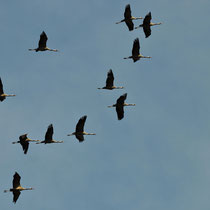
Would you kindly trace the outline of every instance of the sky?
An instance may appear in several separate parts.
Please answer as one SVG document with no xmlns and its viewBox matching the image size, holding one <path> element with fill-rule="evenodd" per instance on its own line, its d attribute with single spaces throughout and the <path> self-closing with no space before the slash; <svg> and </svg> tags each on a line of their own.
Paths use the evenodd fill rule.
<svg viewBox="0 0 210 210">
<path fill-rule="evenodd" d="M 1 209 L 60 210 L 72 209 L 77 210 L 140 210 L 195 210 L 200 209 L 209 210 L 210 176 L 210 99 L 209 95 L 210 85 L 209 35 L 210 31 L 209 14 L 210 2 L 206 0 L 197 1 L 193 0 L 171 1 L 167 0 L 131 1 L 118 0 L 114 1 L 106 0 L 73 1 L 61 0 L 22 0 L 15 2 L 1 0 L 0 5 L 0 21 L 1 47 L 0 76 L 4 85 L 5 93 L 17 95 L 0 103 L 0 165 L 1 169 L 0 200 Z M 133 16 L 144 16 L 151 10 L 153 22 L 161 22 L 164 24 L 152 27 L 152 35 L 146 39 L 141 28 L 130 32 L 124 23 L 114 24 L 122 19 L 125 7 L 129 2 Z M 20 135 L 27 133 L 29 138 L 43 140 L 47 127 L 52 123 L 54 127 L 54 140 L 64 140 L 64 144 L 30 144 L 28 154 L 24 155 L 21 146 L 12 142 L 17 141 Z M 12 204 L 12 193 L 3 193 L 3 190 L 11 188 L 15 170 L 22 176 L 21 183 L 23 187 L 35 187 L 33 191 L 22 192 L 16 204 Z M 68 137 L 67 134 L 73 132 L 80 117 L 87 115 L 85 132 L 96 133 L 96 136 L 85 136 L 85 141 L 80 144 L 74 136 Z M 125 107 L 125 117 L 119 122 L 114 108 L 106 108 L 115 103 L 118 97 L 127 92 L 127 103 L 135 103 L 136 107 Z M 142 55 L 153 57 L 135 62 L 122 59 L 131 55 L 133 40 L 139 37 Z M 30 52 L 28 48 L 36 48 L 42 30 L 48 35 L 48 47 L 59 50 L 59 52 Z M 97 90 L 105 85 L 106 76 L 109 69 L 113 70 L 116 86 L 125 86 L 124 90 Z M 135 26 L 140 25 L 142 20 L 134 21 Z"/>
</svg>

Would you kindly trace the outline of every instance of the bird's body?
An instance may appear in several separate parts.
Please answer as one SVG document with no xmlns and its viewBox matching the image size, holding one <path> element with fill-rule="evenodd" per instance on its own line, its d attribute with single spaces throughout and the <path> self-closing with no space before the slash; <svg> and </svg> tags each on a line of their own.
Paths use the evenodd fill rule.
<svg viewBox="0 0 210 210">
<path fill-rule="evenodd" d="M 35 52 L 42 51 L 52 51 L 56 52 L 59 50 L 53 49 L 48 48 L 46 44 L 47 44 L 48 37 L 47 36 L 45 32 L 43 31 L 41 35 L 40 36 L 39 45 L 38 43 L 38 48 L 32 49 L 28 49 L 31 51 L 37 51 Z"/>
<path fill-rule="evenodd" d="M 19 137 L 19 141 L 15 142 L 12 142 L 13 144 L 20 143 L 24 152 L 24 154 L 28 154 L 27 153 L 29 146 L 29 142 L 39 142 L 39 140 L 33 140 L 28 138 L 27 135 L 28 134 L 24 134 Z"/>
<path fill-rule="evenodd" d="M 124 118 L 124 106 L 135 106 L 135 104 L 129 104 L 125 103 L 125 101 L 127 97 L 127 93 L 126 93 L 122 95 L 117 99 L 116 104 L 114 104 L 110 106 L 107 107 L 116 107 L 117 117 L 118 115 L 118 120 L 120 120 Z"/>
<path fill-rule="evenodd" d="M 120 21 L 115 23 L 118 24 L 122 22 L 125 22 L 130 32 L 131 31 L 134 29 L 134 25 L 132 21 L 132 20 L 143 19 L 142 17 L 133 17 L 131 14 L 130 4 L 128 4 L 127 6 L 126 4 L 124 15 L 124 19 L 123 19 Z"/>
<path fill-rule="evenodd" d="M 54 133 L 53 129 L 53 125 L 51 123 L 48 127 L 47 131 L 45 135 L 45 140 L 43 141 L 35 143 L 37 144 L 41 144 L 42 143 L 46 144 L 53 143 L 63 143 L 63 141 L 58 141 L 53 139 L 53 133 Z"/>
<path fill-rule="evenodd" d="M 152 58 L 149 56 L 144 56 L 140 54 L 140 45 L 139 40 L 140 39 L 136 38 L 133 43 L 132 54 L 132 56 L 126 57 L 123 59 L 133 59 L 133 62 L 135 62 L 141 59 L 142 58 Z"/>
<path fill-rule="evenodd" d="M 85 116 L 81 117 L 78 122 L 76 126 L 76 128 L 75 132 L 74 132 L 71 134 L 66 135 L 69 136 L 75 135 L 75 137 L 80 141 L 78 142 L 83 142 L 84 140 L 84 135 L 97 135 L 94 133 L 88 133 L 84 131 L 84 125 L 87 118 L 86 114 Z"/>
<path fill-rule="evenodd" d="M 125 87 L 118 87 L 114 86 L 114 76 L 112 70 L 110 69 L 107 74 L 106 84 L 107 85 L 102 88 L 97 88 L 100 89 L 105 89 L 109 90 L 118 89 L 122 89 Z"/>
<path fill-rule="evenodd" d="M 18 201 L 19 196 L 21 193 L 21 191 L 26 190 L 33 190 L 33 188 L 24 188 L 20 185 L 20 181 L 21 177 L 20 176 L 16 171 L 13 177 L 13 188 L 12 188 L 8 190 L 4 190 L 4 192 L 13 192 L 13 202 L 16 203 L 17 199 Z"/>
<path fill-rule="evenodd" d="M 3 84 L 1 78 L 0 79 L 0 100 L 1 102 L 5 100 L 7 96 L 8 97 L 16 96 L 17 95 L 11 94 L 5 94 L 3 88 Z"/>
<path fill-rule="evenodd" d="M 151 20 L 152 19 L 151 12 L 149 12 L 145 17 L 143 21 L 143 24 L 142 24 L 134 28 L 136 29 L 142 27 L 143 27 L 143 30 L 145 34 L 145 38 L 148 38 L 151 34 L 151 26 L 159 25 L 163 23 L 152 23 Z"/>
</svg>

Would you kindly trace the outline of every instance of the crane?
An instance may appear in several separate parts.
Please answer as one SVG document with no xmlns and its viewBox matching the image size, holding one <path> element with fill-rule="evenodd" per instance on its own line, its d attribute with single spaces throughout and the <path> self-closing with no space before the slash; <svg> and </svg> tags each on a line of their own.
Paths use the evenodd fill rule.
<svg viewBox="0 0 210 210">
<path fill-rule="evenodd" d="M 20 185 L 20 181 L 21 177 L 20 176 L 16 171 L 13 177 L 13 188 L 12 188 L 8 190 L 4 190 L 5 194 L 7 192 L 13 192 L 13 201 L 15 204 L 18 199 L 21 193 L 21 191 L 26 190 L 33 190 L 33 188 L 24 188 Z"/>
<path fill-rule="evenodd" d="M 87 118 L 86 114 L 85 116 L 81 117 L 78 122 L 76 126 L 75 132 L 74 132 L 71 134 L 66 135 L 69 136 L 75 135 L 75 137 L 80 141 L 78 142 L 83 142 L 84 140 L 84 135 L 97 135 L 94 133 L 90 133 L 84 132 L 84 125 Z"/>
<path fill-rule="evenodd" d="M 124 22 L 125 22 L 130 32 L 131 31 L 134 29 L 134 25 L 132 21 L 133 20 L 144 19 L 141 17 L 134 17 L 131 15 L 131 11 L 130 4 L 128 4 L 127 6 L 126 4 L 124 15 L 124 19 L 123 19 L 120 21 L 115 23 L 118 24 Z"/>
<path fill-rule="evenodd" d="M 132 56 L 126 57 L 123 59 L 133 59 L 133 62 L 135 62 L 141 59 L 142 58 L 152 58 L 149 56 L 144 56 L 140 54 L 140 45 L 139 40 L 140 39 L 136 38 L 133 43 L 132 54 Z"/>
<path fill-rule="evenodd" d="M 45 32 L 43 31 L 40 36 L 40 39 L 38 44 L 38 48 L 33 49 L 29 49 L 29 51 L 37 51 L 35 52 L 42 51 L 52 51 L 56 52 L 59 51 L 55 49 L 51 49 L 46 46 L 46 45 L 48 38 Z"/>
<path fill-rule="evenodd" d="M 122 89 L 125 87 L 118 87 L 114 86 L 114 76 L 112 70 L 110 69 L 107 74 L 106 84 L 107 85 L 102 88 L 97 88 L 100 89 L 105 89 L 109 90 L 118 89 Z"/>
<path fill-rule="evenodd" d="M 51 123 L 48 127 L 47 131 L 45 135 L 45 140 L 40 142 L 35 143 L 37 144 L 41 144 L 42 143 L 46 144 L 51 143 L 63 143 L 63 141 L 58 141 L 53 139 L 53 133 L 54 133 L 53 129 L 53 125 Z"/>
<path fill-rule="evenodd" d="M 24 154 L 28 154 L 27 153 L 29 146 L 29 142 L 39 142 L 39 140 L 32 140 L 27 137 L 27 134 L 22 134 L 24 135 L 19 136 L 19 141 L 16 142 L 12 142 L 13 144 L 20 143 L 24 152 Z"/>
<path fill-rule="evenodd" d="M 126 93 L 122 95 L 117 99 L 116 104 L 114 104 L 110 106 L 108 106 L 109 108 L 112 107 L 116 107 L 117 117 L 118 115 L 118 120 L 120 120 L 124 118 L 124 106 L 134 106 L 137 104 L 129 104 L 125 103 L 125 101 L 127 97 L 127 93 Z"/>
<path fill-rule="evenodd" d="M 148 38 L 151 34 L 151 26 L 159 25 L 163 24 L 161 22 L 159 23 L 152 23 L 151 20 L 152 19 L 151 12 L 149 12 L 145 17 L 143 21 L 143 24 L 142 24 L 134 28 L 136 29 L 142 27 L 143 27 L 143 30 L 145 34 L 145 38 Z"/>
<path fill-rule="evenodd" d="M 5 100 L 7 96 L 8 97 L 12 97 L 17 95 L 11 94 L 5 94 L 3 88 L 3 84 L 1 78 L 0 79 L 0 100 L 1 102 Z"/>
</svg>

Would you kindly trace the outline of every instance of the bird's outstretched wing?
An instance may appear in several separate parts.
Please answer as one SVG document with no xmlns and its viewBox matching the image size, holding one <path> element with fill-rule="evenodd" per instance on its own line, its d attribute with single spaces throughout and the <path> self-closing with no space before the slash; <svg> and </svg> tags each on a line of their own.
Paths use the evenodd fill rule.
<svg viewBox="0 0 210 210">
<path fill-rule="evenodd" d="M 27 153 L 29 146 L 29 142 L 25 141 L 27 142 L 21 143 L 22 149 L 23 147 L 24 154 L 28 154 Z"/>
<path fill-rule="evenodd" d="M 86 115 L 82 117 L 81 117 L 78 122 L 76 126 L 76 132 L 83 132 L 84 130 L 84 126 L 87 116 Z"/>
<path fill-rule="evenodd" d="M 150 23 L 152 18 L 151 13 L 150 11 L 145 17 L 143 21 L 143 28 L 145 35 L 146 38 L 150 36 L 151 34 L 151 30 Z"/>
<path fill-rule="evenodd" d="M 21 193 L 18 189 L 17 191 L 13 191 L 13 201 L 15 204 L 18 199 Z"/>
<path fill-rule="evenodd" d="M 48 38 L 45 32 L 43 31 L 41 35 L 40 36 L 39 44 L 39 48 L 45 48 L 46 46 L 46 45 Z"/>
<path fill-rule="evenodd" d="M 150 25 L 143 25 L 143 29 L 145 34 L 145 38 L 149 37 L 151 34 L 151 29 Z"/>
<path fill-rule="evenodd" d="M 13 177 L 13 189 L 15 189 L 20 186 L 20 181 L 21 177 L 20 176 L 16 171 Z"/>
<path fill-rule="evenodd" d="M 79 142 L 83 142 L 84 140 L 84 135 L 76 135 L 78 134 L 75 135 L 76 137 L 79 141 Z"/>
<path fill-rule="evenodd" d="M 0 95 L 3 94 L 4 94 L 3 88 L 3 84 L 1 78 L 0 79 Z"/>
<path fill-rule="evenodd" d="M 119 104 L 123 105 L 125 100 L 126 100 L 127 96 L 127 93 L 126 93 L 122 95 L 117 99 L 117 104 Z"/>
<path fill-rule="evenodd" d="M 25 140 L 27 140 L 27 134 L 24 134 L 19 137 L 20 143 L 23 149 L 25 155 L 26 154 L 27 154 L 28 149 L 29 145 L 29 142 Z"/>
<path fill-rule="evenodd" d="M 20 142 L 22 142 L 26 141 L 27 137 L 27 134 L 24 134 L 20 136 L 19 137 Z"/>
<path fill-rule="evenodd" d="M 134 29 L 134 25 L 131 19 L 126 19 L 125 22 L 130 32 L 131 31 Z"/>
<path fill-rule="evenodd" d="M 45 141 L 47 142 L 52 140 L 53 134 L 53 126 L 51 123 L 48 127 L 47 131 L 45 135 Z"/>
<path fill-rule="evenodd" d="M 107 74 L 106 85 L 106 87 L 113 87 L 114 81 L 114 76 L 112 71 L 111 68 Z"/>
<path fill-rule="evenodd" d="M 139 40 L 140 39 L 136 38 L 133 43 L 132 54 L 135 58 L 136 57 L 140 54 L 140 45 Z"/>
<path fill-rule="evenodd" d="M 145 17 L 143 21 L 143 25 L 150 25 L 150 22 L 152 18 L 151 13 L 150 11 Z"/>
<path fill-rule="evenodd" d="M 132 17 L 131 14 L 130 4 L 128 4 L 127 6 L 126 4 L 124 15 L 125 20 L 126 19 L 130 19 Z"/>
<path fill-rule="evenodd" d="M 119 120 L 123 119 L 124 115 L 124 108 L 123 104 L 117 104 L 116 106 L 116 110 L 118 118 L 118 120 Z"/>
</svg>

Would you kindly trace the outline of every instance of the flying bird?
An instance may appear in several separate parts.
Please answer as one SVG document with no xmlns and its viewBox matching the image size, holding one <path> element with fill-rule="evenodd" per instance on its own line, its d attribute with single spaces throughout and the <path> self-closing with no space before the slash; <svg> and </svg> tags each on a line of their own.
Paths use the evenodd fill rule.
<svg viewBox="0 0 210 210">
<path fill-rule="evenodd" d="M 51 51 L 57 52 L 59 50 L 53 49 L 48 48 L 46 44 L 48 39 L 48 38 L 45 32 L 43 31 L 40 36 L 40 39 L 38 44 L 38 48 L 34 49 L 28 49 L 31 51 L 37 51 L 35 52 L 42 51 L 48 51 L 46 50 Z"/>
<path fill-rule="evenodd" d="M 21 177 L 20 176 L 16 171 L 13 177 L 13 188 L 12 188 L 8 190 L 4 190 L 5 194 L 7 192 L 13 192 L 13 201 L 15 204 L 18 199 L 21 193 L 21 191 L 26 190 L 33 190 L 33 188 L 24 188 L 20 185 L 20 181 Z"/>
<path fill-rule="evenodd" d="M 149 37 L 151 34 L 151 26 L 163 24 L 161 23 L 152 23 L 151 20 L 152 19 L 151 12 L 149 12 L 145 17 L 143 21 L 143 24 L 142 24 L 134 28 L 136 29 L 142 27 L 143 27 L 143 30 L 145 34 L 145 38 Z"/>
<path fill-rule="evenodd" d="M 140 54 L 140 45 L 139 40 L 140 39 L 136 38 L 133 43 L 132 54 L 132 56 L 126 57 L 123 59 L 133 59 L 133 62 L 135 62 L 141 59 L 142 58 L 152 58 L 149 56 L 144 56 Z"/>
<path fill-rule="evenodd" d="M 80 141 L 78 142 L 83 142 L 84 140 L 84 135 L 97 135 L 94 133 L 90 133 L 84 132 L 84 125 L 87 118 L 86 114 L 85 116 L 81 117 L 78 122 L 76 126 L 76 128 L 75 132 L 74 132 L 71 134 L 66 135 L 69 136 L 75 135 L 75 137 Z"/>
<path fill-rule="evenodd" d="M 130 4 L 128 4 L 127 6 L 126 4 L 124 15 L 124 19 L 118 22 L 115 23 L 118 24 L 122 22 L 125 22 L 130 32 L 131 31 L 134 29 L 134 25 L 132 21 L 132 20 L 143 19 L 142 17 L 133 17 L 131 14 Z"/>
<path fill-rule="evenodd" d="M 118 87 L 114 86 L 114 76 L 112 70 L 110 69 L 107 74 L 106 85 L 106 86 L 102 88 L 97 88 L 100 89 L 105 89 L 109 90 L 118 89 L 122 89 L 125 87 Z"/>
<path fill-rule="evenodd" d="M 107 107 L 116 107 L 117 117 L 118 115 L 118 120 L 120 120 L 124 118 L 124 106 L 135 106 L 135 104 L 129 104 L 125 103 L 125 101 L 127 97 L 127 93 L 126 93 L 122 95 L 117 99 L 116 104 L 114 104 L 110 106 Z"/>
<path fill-rule="evenodd" d="M 24 154 L 28 154 L 27 153 L 29 146 L 29 142 L 39 142 L 39 140 L 32 140 L 27 137 L 27 134 L 22 134 L 24 135 L 19 136 L 19 141 L 16 142 L 12 142 L 13 144 L 20 143 L 24 152 Z"/>
<path fill-rule="evenodd" d="M 8 97 L 17 96 L 13 94 L 8 95 L 10 94 L 4 94 L 3 88 L 3 84 L 1 78 L 0 79 L 0 100 L 1 102 L 5 100 L 7 96 Z"/>
<path fill-rule="evenodd" d="M 44 144 L 53 143 L 63 143 L 63 141 L 59 141 L 53 140 L 53 132 L 54 134 L 53 130 L 53 126 L 51 123 L 48 127 L 47 131 L 45 135 L 45 140 L 40 142 L 35 143 L 37 144 L 46 143 Z"/>
</svg>

